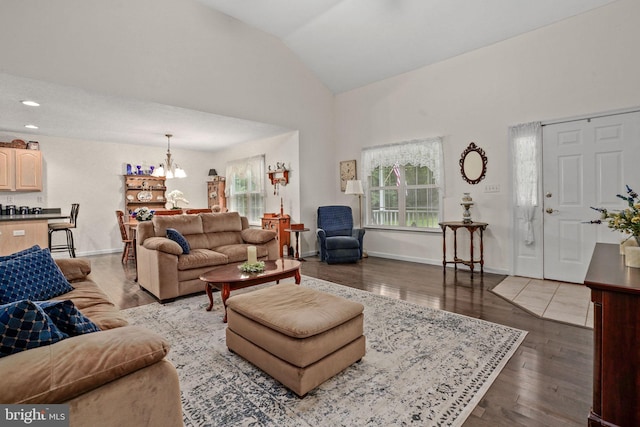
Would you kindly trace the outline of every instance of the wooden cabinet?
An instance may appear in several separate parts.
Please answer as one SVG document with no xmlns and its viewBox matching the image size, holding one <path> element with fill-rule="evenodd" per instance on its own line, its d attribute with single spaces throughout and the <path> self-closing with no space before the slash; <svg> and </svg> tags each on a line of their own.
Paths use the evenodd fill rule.
<svg viewBox="0 0 640 427">
<path fill-rule="evenodd" d="M 21 250 L 26 249 L 36 244 L 43 248 L 48 247 L 48 222 L 45 220 L 31 220 L 27 221 L 14 221 L 0 222 L 0 256 L 8 255 Z"/>
<path fill-rule="evenodd" d="M 0 148 L 0 190 L 5 191 L 42 191 L 43 186 L 42 181 L 42 153 L 38 150 L 33 150 L 6 148 Z"/>
<path fill-rule="evenodd" d="M 124 182 L 125 204 L 125 212 L 130 214 L 136 209 L 140 207 L 147 207 L 152 210 L 159 209 L 164 209 L 167 202 L 165 192 L 166 192 L 165 177 L 156 177 L 148 175 L 124 175 Z"/>
<path fill-rule="evenodd" d="M 290 245 L 290 232 L 284 229 L 289 229 L 291 224 L 289 215 L 281 215 L 276 217 L 263 217 L 261 221 L 262 221 L 262 228 L 264 229 L 276 231 L 277 235 L 277 239 L 279 244 L 279 256 L 282 257 L 289 254 L 284 253 L 283 248 L 286 245 L 288 249 Z"/>
<path fill-rule="evenodd" d="M 225 177 L 219 176 L 215 176 L 213 181 L 207 181 L 207 193 L 208 207 L 210 210 L 213 206 L 218 205 L 222 208 L 222 212 L 224 212 L 226 207 L 225 184 Z"/>
<path fill-rule="evenodd" d="M 598 243 L 595 248 L 584 284 L 590 288 L 594 305 L 594 358 L 593 381 L 593 404 L 588 419 L 589 426 L 640 426 L 640 359 L 640 269 L 625 266 L 624 257 L 620 255 L 618 245 Z"/>
</svg>

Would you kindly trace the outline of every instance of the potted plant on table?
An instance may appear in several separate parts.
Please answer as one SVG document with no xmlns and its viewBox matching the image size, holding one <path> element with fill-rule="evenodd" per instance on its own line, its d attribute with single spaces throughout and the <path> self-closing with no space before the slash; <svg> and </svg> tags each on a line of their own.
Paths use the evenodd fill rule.
<svg viewBox="0 0 640 427">
<path fill-rule="evenodd" d="M 173 190 L 167 194 L 166 197 L 167 201 L 171 203 L 172 204 L 172 208 L 170 209 L 182 209 L 178 206 L 178 202 L 182 202 L 189 205 L 189 201 L 185 198 L 183 193 L 179 190 Z"/>
<path fill-rule="evenodd" d="M 627 208 L 613 212 L 603 208 L 591 207 L 596 211 L 600 212 L 601 216 L 598 220 L 591 221 L 591 223 L 601 224 L 605 221 L 610 229 L 620 231 L 627 235 L 626 239 L 621 244 L 621 254 L 628 255 L 626 254 L 638 252 L 638 263 L 637 267 L 640 267 L 640 248 L 634 248 L 630 253 L 629 246 L 640 246 L 640 200 L 638 194 L 626 184 L 626 189 L 627 195 L 615 195 L 619 198 L 623 200 L 627 203 Z M 628 266 L 635 266 L 633 260 L 627 258 L 626 262 Z"/>
</svg>

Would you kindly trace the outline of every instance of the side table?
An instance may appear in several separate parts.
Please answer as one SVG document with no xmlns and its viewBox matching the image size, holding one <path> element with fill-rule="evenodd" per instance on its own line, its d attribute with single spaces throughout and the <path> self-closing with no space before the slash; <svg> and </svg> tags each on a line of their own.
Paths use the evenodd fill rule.
<svg viewBox="0 0 640 427">
<path fill-rule="evenodd" d="M 296 245 L 295 248 L 295 259 L 299 261 L 307 261 L 302 258 L 300 258 L 299 253 L 299 233 L 301 232 L 305 232 L 311 230 L 308 228 L 298 229 L 294 229 L 288 228 L 283 231 L 292 232 L 296 233 L 295 234 Z"/>
<path fill-rule="evenodd" d="M 443 242 L 443 269 L 446 269 L 446 265 L 449 263 L 453 263 L 456 270 L 457 268 L 457 264 L 463 264 L 469 266 L 472 274 L 474 271 L 474 264 L 479 262 L 481 274 L 483 274 L 483 267 L 484 263 L 483 252 L 483 233 L 488 225 L 487 223 L 479 222 L 467 222 L 457 221 L 455 222 L 443 222 L 439 223 L 442 230 Z M 466 260 L 458 258 L 457 253 L 457 230 L 460 228 L 464 228 L 468 230 L 470 234 L 470 259 Z M 446 229 L 449 228 L 454 231 L 454 258 L 451 262 L 447 260 L 446 249 Z M 480 244 L 480 259 L 478 260 L 474 259 L 474 247 L 473 243 L 476 230 L 479 230 Z"/>
</svg>

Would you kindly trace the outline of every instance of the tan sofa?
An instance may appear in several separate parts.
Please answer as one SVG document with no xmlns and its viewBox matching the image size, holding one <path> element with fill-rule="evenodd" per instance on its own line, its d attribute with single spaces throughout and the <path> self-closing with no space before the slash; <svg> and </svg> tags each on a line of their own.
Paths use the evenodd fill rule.
<svg viewBox="0 0 640 427">
<path fill-rule="evenodd" d="M 31 349 L 0 358 L 0 377 L 3 383 L 0 389 L 0 402 L 4 404 L 30 404 L 49 403 L 70 405 L 70 426 L 179 426 L 183 424 L 179 383 L 176 369 L 165 357 L 169 351 L 169 344 L 164 338 L 142 327 L 129 325 L 124 317 L 89 275 L 91 268 L 88 260 L 76 258 L 55 260 L 74 290 L 55 298 L 57 300 L 71 300 L 81 312 L 100 327 L 101 331 L 68 338 L 51 345 Z"/>
<path fill-rule="evenodd" d="M 181 296 L 204 291 L 204 284 L 199 278 L 202 274 L 211 270 L 217 266 L 233 263 L 241 263 L 247 261 L 247 246 L 256 246 L 258 259 L 277 259 L 279 255 L 275 231 L 250 228 L 246 217 L 242 217 L 236 211 L 227 213 L 204 213 L 193 215 L 156 216 L 150 221 L 139 223 L 137 227 L 136 249 L 138 280 L 139 285 L 154 295 L 162 302 Z M 174 228 L 184 236 L 190 247 L 190 254 L 185 254 L 179 244 L 167 238 L 167 228 Z"/>
</svg>

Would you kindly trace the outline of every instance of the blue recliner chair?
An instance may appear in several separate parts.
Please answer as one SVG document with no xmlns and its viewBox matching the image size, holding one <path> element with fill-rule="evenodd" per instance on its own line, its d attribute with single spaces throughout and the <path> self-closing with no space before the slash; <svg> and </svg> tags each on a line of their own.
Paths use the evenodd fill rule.
<svg viewBox="0 0 640 427">
<path fill-rule="evenodd" d="M 352 209 L 348 206 L 320 206 L 317 211 L 317 232 L 318 244 L 320 249 L 321 261 L 325 261 L 329 264 L 356 262 L 362 258 L 364 229 L 354 229 L 353 224 Z"/>
</svg>

